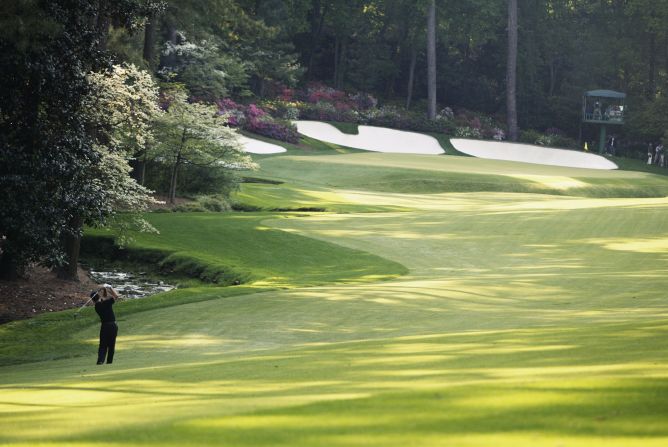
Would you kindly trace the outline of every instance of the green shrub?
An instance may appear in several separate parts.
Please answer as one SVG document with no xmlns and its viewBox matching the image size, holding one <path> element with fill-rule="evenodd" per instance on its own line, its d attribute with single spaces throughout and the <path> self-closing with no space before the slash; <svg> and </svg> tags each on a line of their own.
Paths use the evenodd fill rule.
<svg viewBox="0 0 668 447">
<path fill-rule="evenodd" d="M 199 203 L 195 202 L 191 202 L 175 206 L 172 210 L 174 212 L 205 212 L 208 210 Z"/>
<path fill-rule="evenodd" d="M 540 144 L 539 141 L 545 135 L 535 130 L 531 129 L 521 130 L 519 137 L 519 141 L 523 143 L 532 144 Z"/>
<path fill-rule="evenodd" d="M 231 205 L 231 209 L 235 211 L 247 212 L 251 212 L 262 211 L 262 208 L 257 206 L 252 205 L 240 202 L 232 202 Z"/>
<path fill-rule="evenodd" d="M 214 212 L 222 212 L 229 211 L 231 208 L 229 203 L 223 196 L 217 195 L 212 195 L 210 196 L 205 196 L 199 197 L 197 201 L 200 206 L 209 211 Z"/>
</svg>

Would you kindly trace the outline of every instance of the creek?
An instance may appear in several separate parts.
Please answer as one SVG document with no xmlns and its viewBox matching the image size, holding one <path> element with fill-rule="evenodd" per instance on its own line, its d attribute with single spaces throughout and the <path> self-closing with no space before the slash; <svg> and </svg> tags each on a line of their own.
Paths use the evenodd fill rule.
<svg viewBox="0 0 668 447">
<path fill-rule="evenodd" d="M 120 295 L 126 298 L 142 298 L 170 290 L 175 289 L 175 285 L 168 284 L 163 281 L 151 278 L 144 272 L 135 273 L 122 271 L 115 269 L 108 271 L 103 271 L 90 267 L 89 272 L 92 279 L 99 284 L 109 283 Z"/>
</svg>

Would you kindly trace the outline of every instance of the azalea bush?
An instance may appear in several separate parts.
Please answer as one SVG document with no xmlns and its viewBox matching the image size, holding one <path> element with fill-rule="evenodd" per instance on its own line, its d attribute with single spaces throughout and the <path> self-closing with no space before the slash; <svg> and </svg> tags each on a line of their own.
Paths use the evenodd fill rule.
<svg viewBox="0 0 668 447">
<path fill-rule="evenodd" d="M 474 127 L 463 126 L 455 128 L 454 136 L 460 138 L 467 138 L 482 139 L 482 134 L 480 129 Z"/>
<path fill-rule="evenodd" d="M 261 108 L 277 120 L 307 120 L 340 122 L 362 124 L 411 131 L 448 134 L 463 137 L 492 139 L 500 141 L 505 139 L 504 126 L 490 117 L 463 109 L 455 111 L 449 107 L 442 109 L 433 120 L 428 119 L 426 113 L 409 110 L 399 106 L 391 105 L 378 106 L 378 100 L 370 94 L 362 92 L 349 93 L 333 88 L 321 83 L 312 83 L 301 89 L 293 89 L 279 85 L 273 85 L 271 89 L 273 98 L 262 102 Z M 232 112 L 231 120 L 241 121 Z M 233 106 L 227 110 L 239 110 Z"/>
<path fill-rule="evenodd" d="M 284 119 L 275 118 L 266 110 L 262 107 L 255 104 L 245 105 L 239 104 L 228 98 L 217 100 L 218 113 L 226 117 L 228 126 L 241 128 L 248 131 L 271 138 L 295 144 L 299 143 L 299 135 L 297 131 L 296 126 L 289 121 Z"/>
<path fill-rule="evenodd" d="M 433 120 L 428 119 L 426 113 L 409 110 L 397 105 L 386 105 L 378 106 L 378 100 L 370 94 L 362 92 L 350 93 L 330 87 L 322 83 L 312 83 L 301 89 L 290 88 L 275 82 L 269 89 L 271 98 L 259 103 L 246 106 L 238 104 L 230 99 L 224 99 L 217 102 L 220 112 L 226 115 L 230 125 L 273 138 L 293 143 L 298 141 L 297 129 L 290 121 L 301 120 L 326 121 L 361 124 L 410 131 L 446 134 L 457 137 L 501 141 L 506 139 L 505 125 L 501 123 L 504 117 L 494 117 L 465 109 L 454 110 L 449 107 L 442 108 Z M 578 148 L 576 141 L 568 137 L 564 131 L 555 127 L 549 127 L 544 133 L 531 129 L 522 131 L 519 140 L 525 143 L 574 149 Z"/>
</svg>

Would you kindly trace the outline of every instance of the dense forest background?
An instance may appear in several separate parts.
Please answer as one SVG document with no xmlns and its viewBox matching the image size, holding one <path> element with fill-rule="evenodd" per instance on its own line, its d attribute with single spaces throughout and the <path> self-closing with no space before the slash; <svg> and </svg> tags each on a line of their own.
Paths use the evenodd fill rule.
<svg viewBox="0 0 668 447">
<path fill-rule="evenodd" d="M 611 89 L 628 94 L 624 127 L 615 129 L 617 155 L 647 158 L 648 143 L 667 139 L 668 122 L 668 2 L 645 0 L 369 0 L 18 0 L 0 2 L 0 242 L 0 278 L 14 278 L 33 261 L 60 268 L 62 277 L 73 278 L 84 225 L 148 228 L 140 214 L 154 203 L 153 192 L 165 194 L 173 204 L 178 194 L 218 194 L 206 203 L 222 210 L 239 177 L 234 172 L 255 166 L 238 141 L 237 130 L 290 143 L 299 143 L 294 118 L 369 124 L 472 138 L 519 139 L 524 142 L 576 149 L 596 137 L 596 127 L 581 124 L 582 96 L 586 90 Z"/>
<path fill-rule="evenodd" d="M 204 1 L 169 1 L 164 11 L 150 23 L 150 34 L 132 36 L 114 28 L 109 48 L 121 57 L 140 63 L 148 57 L 150 67 L 157 69 L 167 61 L 159 57 L 167 41 L 177 42 L 179 33 L 193 43 L 208 42 L 219 50 L 219 68 L 227 73 L 222 83 L 231 96 L 255 95 L 261 97 L 271 94 L 270 85 L 281 83 L 291 87 L 316 80 L 339 89 L 369 92 L 384 101 L 426 110 L 427 86 L 426 38 L 428 1 L 294 0 L 212 0 Z M 665 115 L 668 62 L 668 2 L 643 0 L 527 0 L 519 2 L 517 105 L 519 128 L 542 130 L 555 126 L 575 138 L 579 137 L 582 94 L 586 90 L 611 88 L 628 94 L 629 122 L 624 130 L 627 141 L 659 140 L 666 128 Z M 439 107 L 462 108 L 497 116 L 503 124 L 506 104 L 507 4 L 499 0 L 435 1 L 436 6 L 437 100 Z M 592 138 L 595 129 L 583 128 L 585 138 Z"/>
</svg>

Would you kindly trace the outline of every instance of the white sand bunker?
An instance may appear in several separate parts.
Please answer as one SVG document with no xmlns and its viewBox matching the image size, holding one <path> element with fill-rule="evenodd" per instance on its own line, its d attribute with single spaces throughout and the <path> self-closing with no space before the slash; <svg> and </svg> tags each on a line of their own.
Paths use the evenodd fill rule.
<svg viewBox="0 0 668 447">
<path fill-rule="evenodd" d="M 357 135 L 344 134 L 335 127 L 326 123 L 314 121 L 295 121 L 299 133 L 312 138 L 339 145 L 353 148 L 371 151 L 393 153 L 428 154 L 441 154 L 445 152 L 436 139 L 430 136 L 412 132 L 401 131 L 392 129 L 362 125 L 358 126 L 359 131 Z"/>
<path fill-rule="evenodd" d="M 604 157 L 594 154 L 582 152 L 523 144 L 462 139 L 450 139 L 452 145 L 460 152 L 480 158 L 523 162 L 527 163 L 593 169 L 618 169 L 617 165 Z"/>
<path fill-rule="evenodd" d="M 245 152 L 257 154 L 270 154 L 286 152 L 286 149 L 278 145 L 273 144 L 239 135 L 239 140 L 243 147 Z"/>
</svg>

